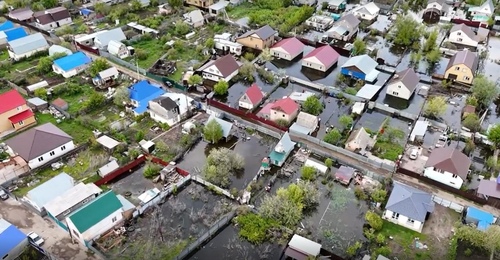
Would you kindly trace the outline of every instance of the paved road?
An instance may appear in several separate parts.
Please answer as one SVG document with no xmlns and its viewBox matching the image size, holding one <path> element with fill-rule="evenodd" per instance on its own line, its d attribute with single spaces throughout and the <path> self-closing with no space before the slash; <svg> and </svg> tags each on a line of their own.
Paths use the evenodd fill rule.
<svg viewBox="0 0 500 260">
<path fill-rule="evenodd" d="M 43 247 L 46 250 L 54 257 L 59 260 L 68 260 L 73 259 L 77 260 L 84 259 L 99 259 L 88 252 L 87 248 L 79 243 L 72 244 L 69 234 L 49 220 L 41 217 L 32 212 L 19 202 L 12 198 L 10 198 L 5 201 L 0 201 L 0 217 L 6 220 L 21 229 L 26 234 L 33 231 L 45 239 Z"/>
</svg>

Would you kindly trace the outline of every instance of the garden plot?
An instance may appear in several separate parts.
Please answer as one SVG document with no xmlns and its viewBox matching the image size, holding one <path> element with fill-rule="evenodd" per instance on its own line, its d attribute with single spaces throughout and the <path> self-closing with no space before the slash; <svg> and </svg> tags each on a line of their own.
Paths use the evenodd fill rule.
<svg viewBox="0 0 500 260">
<path fill-rule="evenodd" d="M 319 116 L 320 120 L 320 127 L 316 133 L 316 137 L 322 140 L 326 133 L 326 128 L 329 127 L 331 128 L 334 127 L 341 130 L 343 126 L 339 122 L 339 118 L 343 115 L 349 115 L 351 111 L 350 111 L 353 104 L 351 100 L 347 99 L 341 99 L 334 97 L 327 96 L 323 96 L 323 100 L 322 100 L 325 105 L 323 112 Z"/>
<path fill-rule="evenodd" d="M 133 223 L 129 229 L 135 231 L 129 232 L 126 242 L 120 246 L 117 246 L 106 253 L 111 259 L 174 259 L 186 246 L 204 233 L 224 215 L 230 212 L 234 206 L 233 202 L 223 196 L 219 196 L 207 191 L 204 187 L 194 183 L 190 183 L 184 188 L 180 189 L 175 193 L 166 198 L 165 202 L 157 207 L 153 207 Z"/>
<path fill-rule="evenodd" d="M 270 93 L 279 82 L 275 82 L 271 84 L 266 83 L 268 82 L 263 81 L 261 77 L 256 73 L 254 73 L 254 77 L 255 81 L 254 83 L 249 83 L 242 81 L 238 81 L 233 84 L 228 90 L 228 94 L 224 96 L 215 96 L 216 100 L 217 100 L 230 106 L 230 107 L 237 108 L 239 107 L 239 100 L 246 92 L 249 87 L 253 84 L 255 84 L 260 87 L 261 91 L 266 93 Z"/>
<path fill-rule="evenodd" d="M 141 194 L 148 190 L 155 188 L 162 189 L 162 185 L 153 183 L 151 180 L 144 177 L 144 171 L 147 167 L 145 163 L 142 166 L 136 169 L 132 172 L 128 174 L 120 176 L 120 178 L 113 181 L 109 186 L 111 189 L 117 193 L 127 197 L 130 201 L 136 205 L 140 202 L 138 198 Z"/>
<path fill-rule="evenodd" d="M 274 244 L 266 243 L 259 245 L 253 245 L 246 240 L 239 237 L 237 228 L 233 224 L 223 229 L 219 234 L 204 245 L 199 251 L 192 255 L 190 259 L 198 260 L 211 259 L 277 259 L 281 256 L 282 250 L 281 246 Z"/>
<path fill-rule="evenodd" d="M 458 94 L 451 97 L 447 98 L 447 101 L 446 110 L 441 117 L 443 122 L 448 125 L 451 130 L 456 131 L 460 131 L 462 123 L 462 116 L 461 116 L 463 108 L 466 104 L 466 97 L 462 95 Z"/>
</svg>

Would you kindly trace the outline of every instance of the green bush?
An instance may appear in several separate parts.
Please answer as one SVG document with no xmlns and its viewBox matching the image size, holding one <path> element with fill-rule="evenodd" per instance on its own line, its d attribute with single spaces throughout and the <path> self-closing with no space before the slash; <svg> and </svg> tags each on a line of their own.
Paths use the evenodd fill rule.
<svg viewBox="0 0 500 260">
<path fill-rule="evenodd" d="M 368 197 L 362 188 L 358 186 L 356 186 L 354 190 L 355 196 L 360 200 L 366 200 Z"/>
<path fill-rule="evenodd" d="M 308 166 L 303 166 L 301 169 L 301 178 L 304 180 L 311 181 L 315 180 L 317 171 L 316 170 L 314 167 Z"/>
<path fill-rule="evenodd" d="M 383 221 L 381 217 L 376 213 L 372 211 L 368 211 L 365 215 L 365 220 L 367 221 L 371 228 L 372 228 L 376 231 L 378 231 L 382 229 L 383 225 Z"/>
<path fill-rule="evenodd" d="M 145 168 L 143 174 L 145 178 L 153 178 L 159 175 L 160 173 L 161 167 L 157 165 L 152 163 L 148 163 Z"/>
<path fill-rule="evenodd" d="M 356 95 L 358 91 L 354 88 L 350 87 L 347 87 L 344 92 L 347 94 L 354 95 Z"/>
<path fill-rule="evenodd" d="M 255 55 L 252 53 L 248 52 L 244 54 L 244 59 L 248 61 L 253 61 L 255 59 Z"/>
<path fill-rule="evenodd" d="M 469 248 L 468 248 L 464 251 L 464 255 L 468 257 L 470 257 L 472 254 L 472 250 Z"/>
<path fill-rule="evenodd" d="M 271 219 L 265 218 L 253 213 L 249 213 L 247 214 L 238 216 L 235 221 L 239 226 L 240 230 L 239 235 L 254 244 L 260 244 L 268 239 L 268 230 L 276 226 L 277 226 L 277 222 Z"/>
</svg>

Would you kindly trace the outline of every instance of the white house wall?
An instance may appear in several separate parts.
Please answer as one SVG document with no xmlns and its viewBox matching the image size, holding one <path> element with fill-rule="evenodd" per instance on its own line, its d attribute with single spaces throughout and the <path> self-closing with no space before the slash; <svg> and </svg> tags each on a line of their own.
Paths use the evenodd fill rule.
<svg viewBox="0 0 500 260">
<path fill-rule="evenodd" d="M 75 148 L 73 141 L 69 141 L 69 142 L 54 149 L 40 156 L 29 161 L 28 164 L 31 169 L 34 169 L 39 167 L 43 165 L 56 158 L 58 158 L 63 155 L 72 150 Z M 50 152 L 54 151 L 54 155 L 50 155 Z M 39 162 L 39 158 L 43 158 L 43 160 Z M 63 150 L 62 147 L 66 147 Z"/>
<path fill-rule="evenodd" d="M 453 43 L 457 43 L 463 45 L 471 46 L 473 47 L 477 47 L 478 43 L 478 42 L 470 38 L 464 33 L 461 31 L 456 31 L 449 34 L 449 41 Z"/>
<path fill-rule="evenodd" d="M 121 207 L 120 209 L 114 212 L 104 219 L 102 220 L 98 223 L 87 230 L 82 234 L 82 238 L 87 241 L 89 241 L 101 235 L 107 231 L 111 229 L 116 225 L 123 220 L 123 216 L 122 215 L 123 210 Z M 114 221 L 112 220 L 116 218 Z"/>
<path fill-rule="evenodd" d="M 324 72 L 328 70 L 329 68 L 324 66 L 323 64 L 319 62 L 317 58 L 311 57 L 312 58 L 305 59 L 302 61 L 302 65 L 303 67 L 307 67 L 313 69 Z"/>
<path fill-rule="evenodd" d="M 458 176 L 454 178 L 452 173 L 446 171 L 442 173 L 435 171 L 433 167 L 427 167 L 424 171 L 424 176 L 428 178 L 432 179 L 436 181 L 452 187 L 458 189 L 462 188 L 463 180 Z"/>
<path fill-rule="evenodd" d="M 400 80 L 389 85 L 386 92 L 389 95 L 404 99 L 408 100 L 412 94 L 407 88 Z"/>
<path fill-rule="evenodd" d="M 416 220 L 415 219 L 413 223 L 409 222 L 408 223 L 409 218 L 405 216 L 400 214 L 398 218 L 396 219 L 392 218 L 393 214 L 393 212 L 387 209 L 384 213 L 383 218 L 391 222 L 407 228 L 415 231 L 420 233 L 422 231 L 423 225 L 424 223 L 421 222 Z"/>
<path fill-rule="evenodd" d="M 17 61 L 23 58 L 29 57 L 39 52 L 47 50 L 49 47 L 48 45 L 43 47 L 21 54 L 16 54 L 13 52 L 9 50 L 8 52 L 10 57 Z"/>
<path fill-rule="evenodd" d="M 378 15 L 378 13 L 377 13 L 373 15 L 369 15 L 362 12 L 356 12 L 358 11 L 354 12 L 354 15 L 363 20 L 371 21 L 375 19 Z"/>
<path fill-rule="evenodd" d="M 54 72 L 61 75 L 65 78 L 69 78 L 74 76 L 82 72 L 89 67 L 89 64 L 86 64 L 82 66 L 80 66 L 69 71 L 65 71 L 60 68 L 54 64 L 53 67 Z"/>
<path fill-rule="evenodd" d="M 270 49 L 270 52 L 273 57 L 281 58 L 282 59 L 291 61 L 292 60 L 297 56 L 293 57 L 288 53 L 282 50 L 282 48 L 273 48 L 275 49 Z"/>
<path fill-rule="evenodd" d="M 151 118 L 152 119 L 157 122 L 161 123 L 165 123 L 169 125 L 170 126 L 172 126 L 179 122 L 180 122 L 180 115 L 178 115 L 174 118 L 172 118 L 168 119 L 159 114 L 158 114 L 152 110 L 148 110 L 149 113 Z"/>
</svg>

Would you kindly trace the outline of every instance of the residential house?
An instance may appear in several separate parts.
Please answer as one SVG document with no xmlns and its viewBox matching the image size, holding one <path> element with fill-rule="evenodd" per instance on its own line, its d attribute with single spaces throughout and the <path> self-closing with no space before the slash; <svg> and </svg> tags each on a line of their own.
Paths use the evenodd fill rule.
<svg viewBox="0 0 500 260">
<path fill-rule="evenodd" d="M 136 22 L 131 22 L 126 25 L 132 28 L 132 29 L 138 33 L 143 34 L 150 33 L 148 34 L 154 35 L 158 35 L 159 33 L 159 31 L 139 24 Z"/>
<path fill-rule="evenodd" d="M 221 0 L 216 3 L 210 6 L 209 7 L 209 14 L 212 16 L 217 16 L 224 13 L 226 7 L 230 4 L 228 1 Z"/>
<path fill-rule="evenodd" d="M 49 56 L 60 55 L 65 54 L 65 56 L 73 54 L 73 52 L 67 48 L 63 47 L 59 45 L 53 45 L 48 49 L 49 55 Z"/>
<path fill-rule="evenodd" d="M 156 121 L 161 123 L 165 123 L 172 126 L 181 121 L 189 112 L 193 108 L 193 104 L 194 100 L 188 96 L 180 93 L 165 93 L 165 94 L 148 102 L 148 110 L 151 118 Z"/>
<path fill-rule="evenodd" d="M 288 157 L 295 147 L 296 143 L 292 141 L 288 132 L 285 132 L 278 143 L 270 154 L 269 157 L 271 161 L 271 164 L 281 167 L 285 162 Z"/>
<path fill-rule="evenodd" d="M 429 0 L 425 9 L 424 8 L 423 19 L 428 22 L 435 23 L 439 21 L 440 17 L 445 15 L 447 11 L 448 7 L 445 3 L 445 0 Z"/>
<path fill-rule="evenodd" d="M 366 154 L 366 150 L 374 145 L 375 141 L 365 129 L 366 128 L 362 127 L 358 129 L 353 131 L 347 140 L 345 145 L 345 149 L 354 152 L 358 153 L 363 155 Z"/>
<path fill-rule="evenodd" d="M 243 96 L 239 99 L 239 107 L 250 110 L 254 108 L 263 100 L 264 96 L 264 94 L 260 88 L 257 84 L 253 83 L 246 91 Z"/>
<path fill-rule="evenodd" d="M 118 79 L 119 73 L 119 71 L 115 68 L 117 67 L 111 67 L 98 73 L 96 77 L 93 80 L 94 85 L 99 86 L 107 86 L 114 85 L 115 80 Z"/>
<path fill-rule="evenodd" d="M 236 41 L 246 47 L 253 49 L 262 50 L 266 48 L 270 48 L 275 42 L 275 35 L 278 33 L 268 25 L 266 25 L 256 30 L 251 30 L 236 38 Z"/>
<path fill-rule="evenodd" d="M 91 64 L 92 60 L 82 52 L 76 52 L 76 53 L 60 58 L 54 61 L 52 67 L 54 72 L 61 75 L 65 78 L 69 78 L 74 76 L 80 73 L 88 68 Z"/>
<path fill-rule="evenodd" d="M 472 84 L 477 70 L 478 69 L 479 59 L 477 54 L 465 49 L 466 50 L 459 51 L 455 54 L 450 59 L 446 68 L 444 77 L 446 79 L 466 84 Z"/>
<path fill-rule="evenodd" d="M 70 235 L 73 241 L 78 241 L 87 246 L 91 245 L 92 240 L 110 230 L 123 221 L 123 215 L 124 211 L 122 202 L 112 190 L 111 190 L 102 194 L 68 216 L 66 218 L 66 225 L 70 233 Z"/>
<path fill-rule="evenodd" d="M 65 230 L 68 231 L 65 220 L 66 216 L 67 216 L 81 207 L 85 204 L 91 201 L 97 197 L 102 191 L 102 190 L 93 183 L 80 183 L 76 185 L 65 191 L 45 204 L 44 207 L 47 214 L 55 223 Z"/>
<path fill-rule="evenodd" d="M 43 11 L 35 12 L 33 15 L 35 22 L 35 26 L 41 29 L 46 31 L 54 29 L 72 23 L 71 15 L 68 10 L 64 7 L 57 7 L 49 9 Z"/>
<path fill-rule="evenodd" d="M 129 87 L 130 93 L 130 97 L 132 104 L 135 108 L 134 113 L 138 115 L 143 113 L 147 111 L 148 103 L 152 100 L 159 97 L 165 93 L 165 91 L 159 87 L 152 85 L 148 80 L 142 80 Z"/>
<path fill-rule="evenodd" d="M 356 16 L 351 13 L 342 16 L 339 20 L 335 22 L 332 28 L 327 31 L 328 37 L 333 39 L 347 42 L 354 38 L 358 31 L 360 22 Z"/>
<path fill-rule="evenodd" d="M 119 57 L 121 59 L 123 59 L 129 56 L 129 50 L 125 44 L 119 41 L 111 40 L 108 43 L 107 50 L 109 54 Z"/>
<path fill-rule="evenodd" d="M 184 0 L 185 4 L 195 6 L 200 8 L 205 9 L 214 4 L 215 1 L 213 0 Z"/>
<path fill-rule="evenodd" d="M 2 32 L 5 36 L 6 42 L 10 42 L 24 37 L 29 36 L 23 27 L 18 27 L 12 29 L 6 30 Z"/>
<path fill-rule="evenodd" d="M 380 8 L 373 2 L 370 2 L 366 4 L 358 7 L 353 10 L 352 13 L 357 17 L 362 20 L 371 21 L 375 20 L 378 16 L 380 12 Z"/>
<path fill-rule="evenodd" d="M 173 11 L 173 10 L 169 4 L 167 3 L 163 4 L 162 4 L 158 6 L 158 14 L 163 15 L 167 15 L 172 13 Z"/>
<path fill-rule="evenodd" d="M 302 60 L 302 67 L 310 68 L 316 70 L 323 72 L 326 72 L 336 64 L 340 56 L 338 52 L 333 49 L 330 45 L 324 45 L 326 46 L 319 47 L 307 54 Z"/>
<path fill-rule="evenodd" d="M 496 201 L 500 199 L 500 177 L 497 177 L 496 180 L 482 179 L 479 184 L 477 191 L 477 195 L 482 198 L 483 198 L 487 200 L 493 199 L 491 200 Z"/>
<path fill-rule="evenodd" d="M 28 237 L 18 228 L 0 217 L 0 256 L 2 260 L 12 260 L 19 259 L 18 257 L 22 254 L 29 245 Z"/>
<path fill-rule="evenodd" d="M 7 43 L 7 36 L 4 32 L 15 28 L 13 23 L 11 21 L 7 20 L 6 22 L 2 23 L 0 23 L 0 45 L 3 45 Z"/>
<path fill-rule="evenodd" d="M 424 176 L 457 189 L 461 188 L 469 173 L 469 168 L 471 165 L 471 161 L 468 156 L 453 147 L 440 147 L 442 148 L 437 148 L 432 151 L 425 165 Z"/>
<path fill-rule="evenodd" d="M 206 122 L 205 121 L 205 126 L 213 120 L 215 120 L 221 127 L 223 131 L 223 137 L 227 140 L 225 141 L 229 140 L 230 136 L 231 136 L 231 132 L 233 125 L 233 123 L 226 121 L 213 115 L 212 114 Z"/>
<path fill-rule="evenodd" d="M 481 6 L 475 7 L 470 7 L 468 10 L 472 18 L 471 20 L 481 22 L 488 23 L 489 20 L 492 16 L 495 10 L 495 8 L 492 0 L 486 0 Z"/>
<path fill-rule="evenodd" d="M 301 41 L 294 37 L 291 38 L 283 39 L 270 48 L 270 54 L 274 57 L 290 61 L 294 60 L 294 59 L 302 54 L 305 46 Z"/>
<path fill-rule="evenodd" d="M 301 133 L 301 134 L 308 135 L 312 133 L 318 128 L 319 120 L 318 116 L 316 116 L 309 114 L 305 112 L 300 112 L 297 117 L 297 121 L 290 127 L 290 132 L 294 132 Z"/>
<path fill-rule="evenodd" d="M 35 33 L 22 38 L 17 39 L 12 41 L 8 43 L 7 47 L 10 58 L 11 58 L 17 61 L 23 58 L 29 57 L 39 52 L 47 50 L 49 48 L 49 44 L 41 33 Z"/>
<path fill-rule="evenodd" d="M 120 42 L 127 39 L 125 35 L 121 28 L 119 27 L 96 35 L 94 41 L 94 46 L 102 50 L 107 50 L 108 45 L 111 40 Z"/>
<path fill-rule="evenodd" d="M 396 73 L 393 77 L 388 83 L 386 94 L 392 96 L 400 98 L 408 101 L 415 91 L 419 83 L 420 79 L 418 75 L 414 71 L 411 67 L 402 71 Z"/>
<path fill-rule="evenodd" d="M 284 253 L 287 259 L 321 259 L 320 253 L 322 248 L 321 244 L 315 242 L 299 235 L 294 234 L 292 238 L 289 242 Z"/>
<path fill-rule="evenodd" d="M 37 213 L 43 216 L 46 214 L 45 205 L 55 198 L 69 190 L 75 186 L 75 181 L 72 177 L 67 174 L 63 172 L 56 176 L 41 184 L 28 192 L 22 199 L 35 209 Z"/>
<path fill-rule="evenodd" d="M 201 11 L 202 10 L 197 9 L 183 15 L 184 19 L 185 22 L 194 28 L 197 28 L 203 26 L 205 21 L 204 17 Z"/>
<path fill-rule="evenodd" d="M 476 34 L 471 28 L 464 24 L 455 24 L 451 29 L 448 38 L 449 42 L 457 44 L 469 46 L 473 47 L 477 47 L 478 44 L 480 39 L 479 38 Z"/>
<path fill-rule="evenodd" d="M 8 16 L 13 19 L 18 20 L 24 22 L 29 22 L 33 21 L 33 17 L 34 13 L 30 8 L 19 8 L 21 9 L 16 9 L 9 12 Z"/>
<path fill-rule="evenodd" d="M 80 15 L 82 16 L 84 20 L 90 20 L 96 17 L 96 13 L 94 11 L 87 8 L 81 8 L 79 11 Z"/>
<path fill-rule="evenodd" d="M 232 41 L 232 35 L 229 33 L 222 33 L 224 34 L 215 35 L 214 38 L 214 48 L 223 52 L 223 54 L 230 54 L 228 53 L 234 54 L 238 56 L 242 54 L 242 49 L 243 45 L 239 43 Z"/>
<path fill-rule="evenodd" d="M 369 56 L 365 54 L 366 55 L 362 55 L 351 57 L 341 68 L 341 74 L 352 77 L 358 79 L 364 80 L 368 82 L 372 82 L 376 81 L 379 73 L 376 69 L 378 63 Z"/>
<path fill-rule="evenodd" d="M 328 3 L 327 9 L 330 11 L 335 12 L 340 12 L 345 10 L 346 9 L 347 1 L 345 0 L 330 0 Z"/>
<path fill-rule="evenodd" d="M 466 210 L 465 218 L 464 219 L 466 223 L 467 224 L 471 225 L 472 224 L 476 226 L 478 230 L 480 230 L 484 231 L 488 229 L 488 227 L 496 223 L 497 219 L 495 216 L 490 213 L 481 210 L 474 207 L 473 207 L 468 206 Z"/>
<path fill-rule="evenodd" d="M 394 186 L 387 202 L 383 216 L 383 218 L 391 222 L 418 232 L 422 231 L 424 224 L 428 217 L 434 210 L 435 203 L 432 199 L 432 194 L 425 192 L 398 182 L 394 182 Z"/>
<path fill-rule="evenodd" d="M 223 80 L 229 82 L 232 78 L 238 74 L 239 69 L 241 65 L 236 60 L 233 56 L 229 54 L 215 60 L 210 61 L 197 70 L 202 72 L 202 78 L 217 82 Z"/>
<path fill-rule="evenodd" d="M 61 157 L 62 156 L 76 147 L 73 142 L 73 138 L 51 123 L 47 123 L 42 125 L 32 128 L 13 137 L 5 141 L 12 152 L 18 155 L 26 161 L 32 170 Z"/>
<path fill-rule="evenodd" d="M 270 109 L 270 120 L 275 121 L 279 120 L 283 120 L 289 123 L 291 123 L 297 116 L 299 112 L 300 106 L 294 101 L 288 97 L 287 97 L 274 102 Z"/>
<path fill-rule="evenodd" d="M 0 133 L 15 131 L 26 127 L 36 123 L 35 115 L 34 114 L 27 104 L 26 101 L 17 90 L 11 90 L 0 95 Z"/>
<path fill-rule="evenodd" d="M 305 22 L 306 26 L 318 31 L 323 32 L 329 29 L 333 26 L 334 22 L 334 20 L 332 17 L 323 15 L 313 15 L 312 17 L 308 18 Z"/>
</svg>

